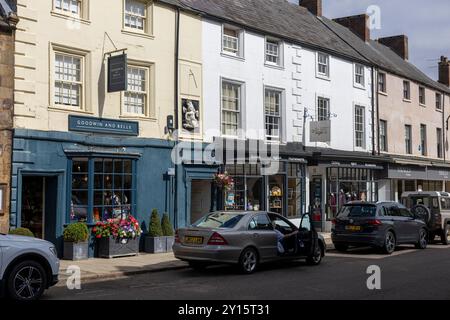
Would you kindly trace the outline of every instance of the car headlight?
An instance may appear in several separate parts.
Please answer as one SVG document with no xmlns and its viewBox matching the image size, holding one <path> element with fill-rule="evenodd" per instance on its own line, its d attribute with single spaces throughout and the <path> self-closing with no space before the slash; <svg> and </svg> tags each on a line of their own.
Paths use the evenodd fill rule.
<svg viewBox="0 0 450 320">
<path fill-rule="evenodd" d="M 48 249 L 54 254 L 55 257 L 59 256 L 57 254 L 57 251 L 55 247 L 53 246 Z"/>
</svg>

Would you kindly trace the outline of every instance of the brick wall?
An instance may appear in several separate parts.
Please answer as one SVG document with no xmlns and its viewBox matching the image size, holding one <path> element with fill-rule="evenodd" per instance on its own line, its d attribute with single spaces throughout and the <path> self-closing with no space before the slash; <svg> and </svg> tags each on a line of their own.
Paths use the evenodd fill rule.
<svg viewBox="0 0 450 320">
<path fill-rule="evenodd" d="M 9 209 L 10 199 L 9 197 L 10 189 L 11 156 L 12 144 L 13 110 L 14 96 L 13 92 L 14 76 L 14 47 L 13 32 L 10 30 L 6 30 L 0 27 L 0 185 L 6 186 L 5 203 L 5 210 L 4 214 L 0 214 L 0 232 L 7 232 L 9 228 Z"/>
</svg>

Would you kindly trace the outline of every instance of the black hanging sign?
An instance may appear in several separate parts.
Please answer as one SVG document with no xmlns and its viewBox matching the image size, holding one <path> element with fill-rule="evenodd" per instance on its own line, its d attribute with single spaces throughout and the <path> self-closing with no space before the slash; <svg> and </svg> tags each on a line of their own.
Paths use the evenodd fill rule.
<svg viewBox="0 0 450 320">
<path fill-rule="evenodd" d="M 113 56 L 108 57 L 108 93 L 123 91 L 127 91 L 127 56 L 124 52 L 124 54 Z"/>
</svg>

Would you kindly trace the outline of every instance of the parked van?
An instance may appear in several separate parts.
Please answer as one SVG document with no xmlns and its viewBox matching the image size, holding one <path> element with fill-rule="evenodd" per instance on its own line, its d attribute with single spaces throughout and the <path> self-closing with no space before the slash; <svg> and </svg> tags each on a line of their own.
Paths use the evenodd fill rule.
<svg viewBox="0 0 450 320">
<path fill-rule="evenodd" d="M 448 245 L 450 242 L 449 236 L 450 226 L 450 193 L 444 192 L 435 192 L 422 191 L 418 192 L 406 192 L 402 194 L 402 204 L 411 209 L 413 213 L 421 217 L 426 223 L 429 230 L 429 234 L 430 240 L 434 240 L 436 236 L 440 237 L 443 244 Z"/>
</svg>

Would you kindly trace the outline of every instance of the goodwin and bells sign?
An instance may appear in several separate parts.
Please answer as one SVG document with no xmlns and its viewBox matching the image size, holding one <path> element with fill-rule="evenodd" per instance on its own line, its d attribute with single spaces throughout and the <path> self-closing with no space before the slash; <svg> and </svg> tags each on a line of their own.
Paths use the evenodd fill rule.
<svg viewBox="0 0 450 320">
<path fill-rule="evenodd" d="M 124 121 L 108 119 L 87 117 L 75 116 L 69 115 L 69 130 L 73 131 L 114 134 L 118 135 L 139 136 L 139 123 L 131 121 Z"/>
</svg>

